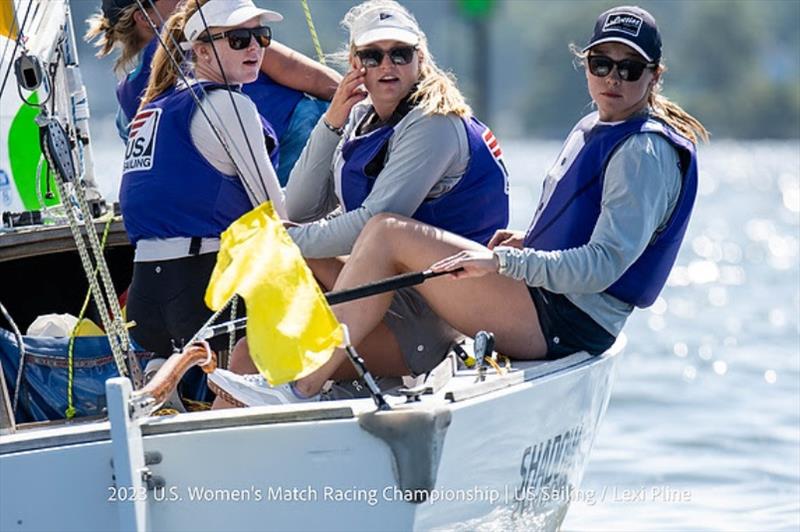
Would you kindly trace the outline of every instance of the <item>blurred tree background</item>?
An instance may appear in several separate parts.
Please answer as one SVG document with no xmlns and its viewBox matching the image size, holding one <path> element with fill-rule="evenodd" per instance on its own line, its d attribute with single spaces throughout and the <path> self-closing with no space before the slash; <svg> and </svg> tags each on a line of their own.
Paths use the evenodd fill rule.
<svg viewBox="0 0 800 532">
<path fill-rule="evenodd" d="M 582 67 L 576 66 L 568 47 L 570 43 L 583 44 L 589 37 L 598 14 L 622 2 L 597 0 L 408 0 L 401 2 L 414 13 L 429 38 L 431 49 L 439 65 L 457 75 L 460 85 L 472 103 L 481 108 L 479 116 L 503 137 L 563 137 L 576 120 L 591 109 Z M 655 15 L 661 29 L 667 70 L 663 93 L 703 121 L 715 138 L 800 138 L 800 0 L 643 0 L 637 3 Z M 314 51 L 299 0 L 255 0 L 258 5 L 281 12 L 286 20 L 273 26 L 276 39 L 314 57 Z M 91 57 L 92 51 L 86 44 L 81 50 L 81 63 L 95 115 L 115 112 L 111 60 L 99 61 Z M 338 23 L 349 7 L 357 3 L 349 0 L 307 0 L 326 54 L 340 49 L 348 36 Z M 100 6 L 100 0 L 72 0 L 77 33 L 85 31 L 83 21 Z"/>
</svg>

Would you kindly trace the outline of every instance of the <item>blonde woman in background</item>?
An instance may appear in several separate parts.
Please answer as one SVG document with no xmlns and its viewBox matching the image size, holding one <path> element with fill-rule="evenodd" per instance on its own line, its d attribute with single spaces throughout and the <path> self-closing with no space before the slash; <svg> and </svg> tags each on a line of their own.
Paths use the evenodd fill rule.
<svg viewBox="0 0 800 532">
<path fill-rule="evenodd" d="M 426 36 L 411 13 L 393 0 L 372 0 L 351 8 L 342 21 L 350 36 L 346 55 L 350 69 L 335 94 L 330 107 L 315 128 L 286 188 L 287 215 L 299 225 L 287 229 L 321 282 L 328 288 L 333 286 L 343 261 L 332 258 L 352 253 L 357 238 L 371 219 L 382 213 L 395 213 L 451 232 L 479 244 L 486 244 L 495 232 L 507 226 L 509 212 L 507 176 L 499 144 L 489 129 L 475 118 L 451 75 L 442 71 L 433 60 Z M 390 313 L 373 325 L 369 334 L 357 344 L 372 371 L 381 377 L 425 373 L 439 363 L 460 333 L 434 313 L 415 289 L 398 290 Z M 254 404 L 260 399 L 236 396 L 245 378 L 219 370 L 209 380 L 212 388 L 221 389 L 240 404 Z M 243 340 L 234 352 L 230 368 L 237 373 L 255 372 Z M 349 363 L 332 365 L 325 378 L 351 379 L 355 374 Z M 256 389 L 268 393 L 295 395 L 291 386 L 273 390 L 255 378 Z"/>
</svg>

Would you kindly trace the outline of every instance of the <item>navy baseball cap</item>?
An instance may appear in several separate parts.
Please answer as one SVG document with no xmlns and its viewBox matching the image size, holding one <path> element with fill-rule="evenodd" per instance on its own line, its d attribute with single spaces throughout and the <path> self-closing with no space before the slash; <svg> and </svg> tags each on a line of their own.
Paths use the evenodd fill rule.
<svg viewBox="0 0 800 532">
<path fill-rule="evenodd" d="M 634 49 L 649 62 L 659 63 L 662 53 L 662 44 L 660 34 L 653 16 L 645 10 L 637 6 L 619 6 L 602 13 L 597 20 L 594 28 L 594 32 L 589 42 L 584 48 L 583 53 L 597 45 L 608 42 L 616 42 L 624 44 Z"/>
<path fill-rule="evenodd" d="M 126 8 L 131 5 L 138 5 L 135 0 L 102 0 L 102 11 L 105 17 L 113 24 L 117 23 L 122 12 Z M 154 4 L 156 0 L 140 0 L 142 5 L 146 8 L 150 7 Z"/>
</svg>

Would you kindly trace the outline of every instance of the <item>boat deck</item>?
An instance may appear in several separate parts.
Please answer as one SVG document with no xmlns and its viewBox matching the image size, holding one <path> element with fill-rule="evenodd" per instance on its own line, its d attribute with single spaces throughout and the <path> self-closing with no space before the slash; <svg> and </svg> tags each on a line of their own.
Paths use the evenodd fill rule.
<svg viewBox="0 0 800 532">
<path fill-rule="evenodd" d="M 556 375 L 576 367 L 594 363 L 618 353 L 624 346 L 626 339 L 622 336 L 607 353 L 598 358 L 582 352 L 557 360 L 535 361 L 514 361 L 508 371 L 499 374 L 491 367 L 487 368 L 484 381 L 478 381 L 478 370 L 459 367 L 455 355 L 451 354 L 418 385 L 411 389 L 417 394 L 412 398 L 407 397 L 409 391 L 391 390 L 383 396 L 394 409 L 416 409 L 427 410 L 463 402 L 519 385 Z M 286 405 L 275 405 L 236 409 L 195 412 L 145 418 L 141 426 L 143 436 L 251 425 L 294 423 L 354 418 L 377 410 L 373 400 L 368 398 L 336 400 Z M 110 440 L 110 423 L 105 419 L 92 418 L 67 422 L 62 421 L 21 424 L 16 432 L 0 437 L 0 455 L 58 446 Z"/>
</svg>

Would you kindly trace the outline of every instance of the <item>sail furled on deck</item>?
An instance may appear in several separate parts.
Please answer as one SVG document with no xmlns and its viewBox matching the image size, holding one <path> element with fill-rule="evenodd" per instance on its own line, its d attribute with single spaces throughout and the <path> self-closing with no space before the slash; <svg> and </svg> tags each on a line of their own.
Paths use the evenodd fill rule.
<svg viewBox="0 0 800 532">
<path fill-rule="evenodd" d="M 316 370 L 328 360 L 335 347 L 343 342 L 342 331 L 312 273 L 281 223 L 275 216 L 271 203 L 267 202 L 239 218 L 221 235 L 221 246 L 205 297 L 206 304 L 213 310 L 221 309 L 235 292 L 245 299 L 248 314 L 247 335 L 250 353 L 257 368 L 271 384 L 279 384 L 300 378 Z"/>
</svg>

